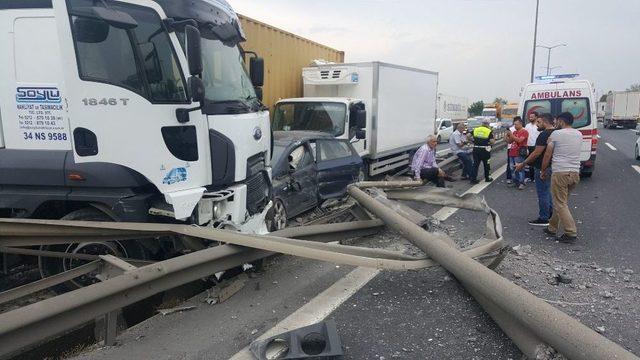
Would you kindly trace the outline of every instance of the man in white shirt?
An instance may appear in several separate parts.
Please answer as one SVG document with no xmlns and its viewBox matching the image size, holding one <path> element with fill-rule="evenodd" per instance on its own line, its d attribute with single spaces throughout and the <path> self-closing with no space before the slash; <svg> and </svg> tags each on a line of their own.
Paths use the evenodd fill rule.
<svg viewBox="0 0 640 360">
<path fill-rule="evenodd" d="M 529 135 L 527 143 L 528 153 L 531 154 L 535 149 L 536 145 L 536 141 L 540 132 L 536 124 L 539 114 L 534 111 L 528 115 L 528 119 L 529 123 L 525 127 Z M 534 181 L 534 167 L 529 165 L 527 174 L 527 178 L 532 182 Z"/>
<path fill-rule="evenodd" d="M 467 138 L 463 133 L 465 127 L 463 123 L 459 123 L 451 136 L 449 140 L 450 149 L 459 159 L 463 165 L 462 174 L 461 180 L 467 180 L 471 178 L 472 174 L 472 170 L 473 164 L 470 155 L 466 146 L 468 142 Z"/>
</svg>

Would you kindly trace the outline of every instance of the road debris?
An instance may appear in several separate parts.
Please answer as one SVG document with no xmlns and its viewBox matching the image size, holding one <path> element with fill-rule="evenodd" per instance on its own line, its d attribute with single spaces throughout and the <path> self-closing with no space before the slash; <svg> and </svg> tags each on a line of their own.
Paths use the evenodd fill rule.
<svg viewBox="0 0 640 360">
<path fill-rule="evenodd" d="M 248 277 L 246 273 L 243 273 L 238 275 L 232 279 L 223 281 L 219 283 L 214 287 L 210 289 L 207 289 L 207 296 L 203 301 L 210 305 L 213 305 L 221 303 L 225 301 L 234 295 L 242 289 L 246 284 L 248 280 Z"/>
<path fill-rule="evenodd" d="M 158 309 L 157 312 L 164 316 L 176 313 L 183 312 L 191 310 L 196 309 L 196 306 L 179 306 L 181 307 L 177 307 L 165 309 Z"/>
</svg>

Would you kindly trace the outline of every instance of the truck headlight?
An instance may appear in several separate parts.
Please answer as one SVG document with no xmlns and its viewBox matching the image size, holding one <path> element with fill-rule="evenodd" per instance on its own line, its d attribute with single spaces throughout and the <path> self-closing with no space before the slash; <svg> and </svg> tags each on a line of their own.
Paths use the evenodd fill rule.
<svg viewBox="0 0 640 360">
<path fill-rule="evenodd" d="M 213 210 L 212 215 L 213 213 L 213 219 L 219 219 L 223 216 L 226 200 L 222 201 L 216 202 L 213 204 Z"/>
</svg>

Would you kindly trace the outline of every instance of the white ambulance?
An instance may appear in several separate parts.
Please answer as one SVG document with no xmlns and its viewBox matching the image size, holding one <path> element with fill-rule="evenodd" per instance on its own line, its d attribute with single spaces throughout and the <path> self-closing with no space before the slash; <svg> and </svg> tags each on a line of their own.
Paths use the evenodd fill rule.
<svg viewBox="0 0 640 360">
<path fill-rule="evenodd" d="M 522 91 L 518 112 L 525 119 L 534 111 L 539 114 L 546 113 L 551 113 L 554 117 L 563 112 L 570 112 L 574 117 L 573 127 L 579 130 L 583 136 L 583 142 L 581 154 L 581 176 L 590 177 L 594 170 L 598 140 L 597 133 L 597 103 L 594 90 L 591 82 L 587 80 L 575 79 L 562 80 L 558 78 L 551 78 L 543 83 L 532 83 L 525 85 Z"/>
</svg>

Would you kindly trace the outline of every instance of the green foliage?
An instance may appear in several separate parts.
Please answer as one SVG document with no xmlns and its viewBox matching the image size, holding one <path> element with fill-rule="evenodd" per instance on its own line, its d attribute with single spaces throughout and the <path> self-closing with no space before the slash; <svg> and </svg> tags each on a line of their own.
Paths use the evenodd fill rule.
<svg viewBox="0 0 640 360">
<path fill-rule="evenodd" d="M 484 102 L 482 101 L 479 101 L 475 102 L 469 106 L 468 112 L 470 116 L 480 116 L 482 113 L 484 106 Z"/>
</svg>

